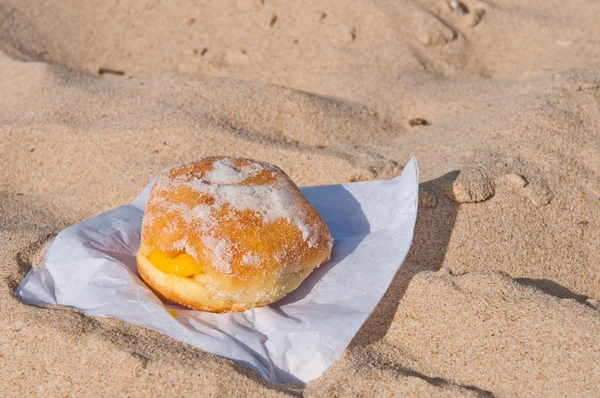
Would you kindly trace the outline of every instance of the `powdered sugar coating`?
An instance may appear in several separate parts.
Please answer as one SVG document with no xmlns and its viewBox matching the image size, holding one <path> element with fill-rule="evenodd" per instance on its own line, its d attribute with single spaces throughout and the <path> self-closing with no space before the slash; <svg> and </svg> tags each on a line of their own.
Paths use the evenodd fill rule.
<svg viewBox="0 0 600 398">
<path fill-rule="evenodd" d="M 239 223 L 248 223 L 248 216 L 258 225 L 247 225 L 248 233 L 255 233 L 265 226 L 275 223 L 282 222 L 295 226 L 304 243 L 294 249 L 284 245 L 273 255 L 272 259 L 292 263 L 294 268 L 302 269 L 302 254 L 316 245 L 322 230 L 307 213 L 308 204 L 294 185 L 281 170 L 267 163 L 219 157 L 214 159 L 211 164 L 204 163 L 201 168 L 192 163 L 165 170 L 159 177 L 151 195 L 149 205 L 154 209 L 154 216 L 143 219 L 150 229 L 158 219 L 163 232 L 169 233 L 169 238 L 161 241 L 160 249 L 169 252 L 186 252 L 200 264 L 209 260 L 212 267 L 219 272 L 226 274 L 234 272 L 234 264 L 239 267 L 261 268 L 266 260 L 256 253 L 248 252 L 238 247 L 238 242 L 222 233 L 223 223 L 231 223 L 239 234 L 244 234 L 245 230 Z M 192 240 L 183 231 L 194 231 L 193 235 L 199 237 L 201 244 Z M 290 255 L 299 257 L 294 259 Z"/>
<path fill-rule="evenodd" d="M 246 168 L 236 169 L 231 159 L 226 158 L 222 160 L 218 160 L 213 163 L 213 170 L 205 174 L 204 179 L 212 184 L 225 185 L 235 184 L 242 182 L 252 175 L 257 174 L 254 170 Z"/>
<path fill-rule="evenodd" d="M 233 253 L 231 249 L 233 243 L 223 238 L 217 238 L 211 234 L 206 234 L 202 236 L 202 241 L 209 250 L 213 266 L 225 273 L 232 273 L 231 263 Z"/>
<path fill-rule="evenodd" d="M 260 255 L 256 253 L 245 253 L 242 257 L 242 261 L 244 264 L 251 265 L 260 265 L 263 261 Z"/>
<path fill-rule="evenodd" d="M 280 219 L 284 219 L 296 225 L 302 234 L 302 238 L 312 247 L 315 241 L 311 237 L 311 228 L 303 222 L 303 211 L 296 199 L 296 193 L 275 184 L 271 185 L 250 186 L 236 185 L 222 185 L 208 184 L 202 179 L 195 178 L 190 181 L 185 181 L 181 184 L 200 193 L 210 195 L 216 198 L 212 208 L 219 209 L 226 205 L 236 210 L 250 210 L 259 213 L 265 223 L 270 223 Z M 174 188 L 179 185 L 179 180 L 173 183 Z M 186 219 L 189 215 L 181 213 Z"/>
</svg>

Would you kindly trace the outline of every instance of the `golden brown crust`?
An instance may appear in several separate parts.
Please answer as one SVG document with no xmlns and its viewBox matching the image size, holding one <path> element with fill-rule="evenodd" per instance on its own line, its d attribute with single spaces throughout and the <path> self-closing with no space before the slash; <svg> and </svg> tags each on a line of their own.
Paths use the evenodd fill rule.
<svg viewBox="0 0 600 398">
<path fill-rule="evenodd" d="M 159 177 L 151 192 L 142 226 L 142 243 L 137 256 L 139 271 L 145 282 L 156 291 L 170 300 L 193 308 L 215 312 L 240 311 L 274 302 L 296 288 L 313 269 L 329 259 L 332 243 L 332 239 L 325 223 L 287 175 L 276 166 L 243 158 L 210 157 L 165 170 Z M 200 266 L 203 272 L 188 278 L 162 272 L 154 267 L 146 257 L 154 249 L 170 254 L 188 253 Z"/>
</svg>

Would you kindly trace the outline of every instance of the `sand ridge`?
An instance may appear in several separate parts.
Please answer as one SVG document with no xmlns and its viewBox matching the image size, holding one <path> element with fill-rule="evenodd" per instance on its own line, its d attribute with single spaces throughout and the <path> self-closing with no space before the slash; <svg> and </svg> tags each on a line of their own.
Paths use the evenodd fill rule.
<svg viewBox="0 0 600 398">
<path fill-rule="evenodd" d="M 600 267 L 600 65 L 598 4 L 586 1 L 372 1 L 363 3 L 253 0 L 189 2 L 119 1 L 87 6 L 70 1 L 0 0 L 0 277 L 0 368 L 10 383 L 0 384 L 0 395 L 141 395 L 346 396 L 597 396 L 600 391 Z M 216 154 L 257 158 L 278 165 L 300 186 L 393 177 L 411 156 L 416 156 L 421 167 L 420 206 L 412 251 L 377 309 L 342 356 L 323 376 L 303 387 L 265 383 L 253 370 L 111 319 L 88 318 L 68 308 L 34 308 L 21 303 L 13 291 L 58 231 L 73 223 L 128 202 L 163 168 L 195 157 Z"/>
</svg>

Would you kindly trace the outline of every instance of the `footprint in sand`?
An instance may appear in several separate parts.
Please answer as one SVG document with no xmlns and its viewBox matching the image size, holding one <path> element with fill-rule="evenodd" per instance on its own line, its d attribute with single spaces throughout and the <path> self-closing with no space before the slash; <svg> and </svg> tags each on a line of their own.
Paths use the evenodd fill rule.
<svg viewBox="0 0 600 398">
<path fill-rule="evenodd" d="M 473 203 L 485 201 L 495 195 L 497 190 L 506 190 L 521 195 L 538 208 L 549 204 L 553 198 L 553 194 L 545 181 L 533 173 L 523 174 L 524 165 L 516 158 L 506 158 L 506 161 L 502 161 L 482 163 L 476 161 L 457 172 L 454 178 L 448 179 L 442 187 L 442 192 L 449 198 L 458 203 Z"/>
<path fill-rule="evenodd" d="M 469 203 L 485 201 L 495 194 L 495 186 L 486 169 L 476 167 L 469 167 L 460 170 L 454 180 L 448 180 L 448 183 L 443 186 L 443 193 L 452 200 L 458 203 Z"/>
</svg>

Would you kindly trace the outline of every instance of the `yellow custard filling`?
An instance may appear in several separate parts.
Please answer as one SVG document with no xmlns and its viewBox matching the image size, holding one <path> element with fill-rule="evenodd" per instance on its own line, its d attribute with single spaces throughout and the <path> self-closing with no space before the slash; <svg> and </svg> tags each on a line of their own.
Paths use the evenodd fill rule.
<svg viewBox="0 0 600 398">
<path fill-rule="evenodd" d="M 155 249 L 149 253 L 148 258 L 154 267 L 165 273 L 169 273 L 184 277 L 188 277 L 197 274 L 202 273 L 202 270 L 193 257 L 187 254 L 183 253 L 172 255 L 167 254 L 157 249 Z"/>
</svg>

